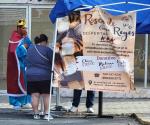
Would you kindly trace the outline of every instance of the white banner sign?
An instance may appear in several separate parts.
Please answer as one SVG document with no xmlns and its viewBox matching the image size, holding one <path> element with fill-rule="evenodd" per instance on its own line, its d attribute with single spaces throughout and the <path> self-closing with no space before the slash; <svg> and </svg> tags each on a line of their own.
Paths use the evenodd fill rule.
<svg viewBox="0 0 150 125">
<path fill-rule="evenodd" d="M 78 56 L 77 59 L 77 67 L 79 71 L 94 71 L 92 72 L 96 71 L 95 72 L 101 71 L 99 72 L 106 71 L 123 71 L 128 72 L 130 68 L 127 60 L 125 59 L 119 59 L 118 57 L 112 56 L 106 57 L 108 56 L 102 56 L 104 57 L 100 56 L 101 57 L 97 56 Z"/>
</svg>

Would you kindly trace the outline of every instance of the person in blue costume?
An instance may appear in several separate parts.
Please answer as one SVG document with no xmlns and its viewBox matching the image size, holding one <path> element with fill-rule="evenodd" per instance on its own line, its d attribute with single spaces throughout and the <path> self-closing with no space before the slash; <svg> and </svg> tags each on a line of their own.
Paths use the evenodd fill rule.
<svg viewBox="0 0 150 125">
<path fill-rule="evenodd" d="M 9 96 L 9 101 L 10 105 L 13 105 L 15 110 L 21 109 L 23 106 L 23 108 L 27 108 L 31 107 L 31 96 L 27 95 L 26 78 L 25 69 L 26 65 L 24 60 L 26 56 L 28 47 L 30 46 L 31 42 L 28 36 L 27 37 L 27 32 L 25 26 L 25 21 L 26 20 L 22 19 L 17 22 L 17 27 L 21 28 L 20 29 L 20 32 L 19 32 L 22 37 L 19 42 L 16 48 L 15 55 L 16 55 L 16 59 L 18 71 L 18 84 L 19 88 L 22 93 L 23 94 L 18 94 L 18 96 Z"/>
</svg>

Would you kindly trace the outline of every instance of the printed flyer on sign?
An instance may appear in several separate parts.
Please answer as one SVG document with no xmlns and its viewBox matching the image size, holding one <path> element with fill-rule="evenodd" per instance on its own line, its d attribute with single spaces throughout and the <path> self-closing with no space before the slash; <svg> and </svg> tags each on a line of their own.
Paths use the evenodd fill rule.
<svg viewBox="0 0 150 125">
<path fill-rule="evenodd" d="M 85 85 L 84 84 L 82 71 L 78 71 L 77 69 L 76 62 L 76 57 L 81 56 L 83 56 L 83 50 L 82 52 L 83 46 L 82 35 L 81 31 L 81 27 L 80 12 L 74 12 L 67 16 L 62 18 L 58 18 L 57 23 L 57 36 L 55 53 L 55 57 L 54 76 L 54 86 L 58 86 L 67 88 L 78 89 L 84 89 Z"/>
<path fill-rule="evenodd" d="M 107 13 L 99 8 L 95 8 L 87 12 L 82 11 L 80 12 L 73 12 L 68 16 L 58 19 L 57 24 L 57 39 L 56 43 L 55 66 L 54 68 L 55 72 L 55 85 L 58 86 L 76 89 L 82 89 L 98 91 L 106 91 L 127 92 L 134 89 L 134 53 L 135 35 L 136 17 L 136 13 L 130 13 L 118 16 L 113 16 Z"/>
</svg>

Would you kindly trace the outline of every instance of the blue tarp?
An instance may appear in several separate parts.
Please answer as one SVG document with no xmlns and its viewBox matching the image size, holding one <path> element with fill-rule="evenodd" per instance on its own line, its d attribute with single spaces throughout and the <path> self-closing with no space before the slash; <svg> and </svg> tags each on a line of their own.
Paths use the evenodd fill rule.
<svg viewBox="0 0 150 125">
<path fill-rule="evenodd" d="M 62 17 L 75 10 L 75 9 L 85 7 L 87 5 L 93 7 L 97 5 L 111 4 L 113 3 L 124 2 L 123 4 L 109 5 L 108 5 L 103 8 L 119 10 L 121 11 L 128 12 L 135 10 L 143 9 L 148 8 L 150 8 L 150 0 L 57 0 L 56 4 L 52 10 L 51 9 L 50 15 L 49 15 L 52 22 L 54 23 L 58 17 Z M 145 34 L 146 33 L 150 33 L 150 9 L 146 10 L 145 10 L 137 12 L 137 18 L 136 31 L 137 33 L 141 33 Z M 120 15 L 123 13 L 113 11 L 105 10 L 108 11 L 113 15 Z M 144 5 L 140 5 L 134 4 L 134 3 L 140 3 Z M 145 4 L 148 4 L 148 6 L 145 6 Z M 133 3 L 129 3 L 131 2 L 135 2 Z"/>
</svg>

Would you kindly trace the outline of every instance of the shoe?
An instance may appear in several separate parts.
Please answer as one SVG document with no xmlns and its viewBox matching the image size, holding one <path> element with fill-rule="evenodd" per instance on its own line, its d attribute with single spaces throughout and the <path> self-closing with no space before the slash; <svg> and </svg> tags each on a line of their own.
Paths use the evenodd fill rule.
<svg viewBox="0 0 150 125">
<path fill-rule="evenodd" d="M 33 119 L 37 120 L 40 119 L 40 115 L 38 114 L 34 114 L 33 117 Z"/>
<path fill-rule="evenodd" d="M 40 112 L 39 113 L 40 116 L 44 116 L 44 112 L 42 111 Z"/>
<path fill-rule="evenodd" d="M 87 108 L 87 113 L 94 113 L 94 109 L 91 107 L 89 108 Z"/>
<path fill-rule="evenodd" d="M 78 107 L 73 106 L 67 111 L 72 112 L 78 112 Z"/>
<path fill-rule="evenodd" d="M 48 120 L 48 119 L 52 120 L 53 118 L 51 115 L 45 114 L 43 118 L 44 120 Z"/>
<path fill-rule="evenodd" d="M 13 109 L 16 110 L 21 110 L 21 106 L 13 106 Z"/>
<path fill-rule="evenodd" d="M 27 109 L 31 109 L 32 108 L 31 104 L 27 103 L 29 104 L 22 105 L 22 108 Z"/>
</svg>

